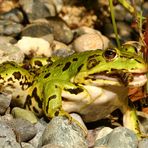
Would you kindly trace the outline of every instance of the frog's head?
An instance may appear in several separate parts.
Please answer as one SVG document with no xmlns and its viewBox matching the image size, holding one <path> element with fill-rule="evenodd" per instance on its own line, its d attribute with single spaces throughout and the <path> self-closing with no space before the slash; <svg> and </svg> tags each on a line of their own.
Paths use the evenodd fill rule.
<svg viewBox="0 0 148 148">
<path fill-rule="evenodd" d="M 146 77 L 145 73 L 146 73 L 148 69 L 146 64 L 143 59 L 141 54 L 137 52 L 137 48 L 136 50 L 135 46 L 129 45 L 125 45 L 127 46 L 123 46 L 119 51 L 117 48 L 109 48 L 105 50 L 97 50 L 87 57 L 87 59 L 85 63 L 79 72 L 73 80 L 77 83 L 89 84 L 98 86 L 103 85 L 116 85 L 141 86 L 145 84 L 147 80 Z"/>
</svg>

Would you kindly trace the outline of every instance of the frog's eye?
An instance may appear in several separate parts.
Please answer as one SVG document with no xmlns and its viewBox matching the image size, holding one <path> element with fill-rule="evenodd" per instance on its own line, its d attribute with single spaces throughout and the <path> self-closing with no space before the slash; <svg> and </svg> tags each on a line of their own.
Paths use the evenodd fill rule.
<svg viewBox="0 0 148 148">
<path fill-rule="evenodd" d="M 107 59 L 105 60 L 110 60 L 108 61 L 115 59 L 117 57 L 117 53 L 115 49 L 109 48 L 108 49 L 104 51 L 103 56 Z"/>
</svg>

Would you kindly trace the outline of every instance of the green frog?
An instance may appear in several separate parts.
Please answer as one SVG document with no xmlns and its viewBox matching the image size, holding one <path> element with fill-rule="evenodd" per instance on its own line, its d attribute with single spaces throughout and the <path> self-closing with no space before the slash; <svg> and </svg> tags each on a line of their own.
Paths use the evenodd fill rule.
<svg viewBox="0 0 148 148">
<path fill-rule="evenodd" d="M 120 51 L 116 48 L 108 48 L 105 50 L 101 50 L 87 51 L 79 53 L 75 53 L 67 57 L 59 58 L 53 62 L 43 66 L 39 70 L 38 68 L 37 74 L 34 74 L 12 62 L 5 62 L 0 65 L 0 76 L 1 92 L 10 92 L 15 101 L 14 101 L 16 105 L 18 101 L 23 107 L 34 112 L 38 116 L 44 115 L 49 118 L 61 115 L 65 115 L 69 118 L 69 113 L 75 112 L 81 115 L 84 121 L 88 122 L 95 121 L 99 119 L 103 118 L 109 114 L 113 111 L 118 108 L 123 112 L 123 122 L 124 126 L 134 131 L 138 134 L 140 134 L 138 122 L 135 110 L 129 101 L 128 96 L 128 87 L 142 86 L 146 83 L 147 79 L 145 74 L 147 71 L 147 66 L 142 58 L 141 54 L 137 53 L 134 46 L 123 46 Z"/>
</svg>

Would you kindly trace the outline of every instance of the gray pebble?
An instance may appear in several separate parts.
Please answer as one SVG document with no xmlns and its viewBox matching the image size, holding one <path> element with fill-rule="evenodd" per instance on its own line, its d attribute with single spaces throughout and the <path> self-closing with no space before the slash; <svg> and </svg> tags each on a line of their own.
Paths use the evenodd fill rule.
<svg viewBox="0 0 148 148">
<path fill-rule="evenodd" d="M 12 9 L 12 10 L 5 13 L 0 14 L 0 19 L 12 21 L 17 23 L 21 23 L 23 20 L 24 19 L 23 14 L 19 9 Z"/>
<path fill-rule="evenodd" d="M 95 146 L 93 147 L 97 148 L 103 146 L 107 146 L 108 145 L 108 141 L 110 137 L 110 134 L 107 134 L 107 135 L 99 139 L 95 142 Z"/>
<path fill-rule="evenodd" d="M 148 148 L 148 138 L 146 138 L 142 139 L 140 142 L 139 140 L 138 148 Z"/>
<path fill-rule="evenodd" d="M 1 121 L 0 122 L 0 147 L 3 148 L 21 148 L 20 144 L 18 142 L 17 144 L 16 137 L 16 136 L 13 130 L 5 123 Z"/>
<path fill-rule="evenodd" d="M 1 94 L 0 95 L 0 115 L 3 115 L 5 113 L 9 106 L 11 101 L 11 97 L 7 95 Z"/>
<path fill-rule="evenodd" d="M 34 20 L 41 18 L 43 18 L 51 16 L 55 16 L 57 14 L 56 9 L 53 3 L 51 2 L 53 1 L 37 0 L 19 0 L 20 5 L 21 5 L 23 10 L 26 14 L 30 23 L 31 22 Z"/>
<path fill-rule="evenodd" d="M 130 130 L 124 127 L 119 127 L 115 128 L 110 134 L 110 137 L 108 141 L 108 146 L 112 148 L 119 148 L 120 145 L 120 148 L 137 148 L 138 142 L 138 140 L 135 134 Z"/>
<path fill-rule="evenodd" d="M 73 34 L 70 28 L 69 27 L 65 22 L 65 21 L 58 17 L 49 17 L 48 19 L 47 17 L 48 23 L 51 29 L 54 36 L 55 41 L 56 40 L 64 43 L 67 44 L 71 42 L 73 38 Z"/>
<path fill-rule="evenodd" d="M 71 48 L 68 48 L 70 47 L 65 44 L 61 42 L 57 41 L 54 40 L 51 45 L 53 52 L 52 54 L 57 56 L 64 57 L 68 56 L 74 53 L 73 49 L 72 51 Z"/>
<path fill-rule="evenodd" d="M 16 35 L 20 34 L 21 30 L 22 32 L 23 27 L 24 26 L 20 24 L 9 20 L 0 20 L 0 35 L 14 36 L 18 36 Z"/>
<path fill-rule="evenodd" d="M 11 140 L 13 141 L 9 140 L 6 140 L 5 138 L 0 138 L 0 147 L 3 148 L 21 148 L 21 145 L 15 141 Z"/>
<path fill-rule="evenodd" d="M 2 116 L 0 116 L 0 121 L 6 122 L 6 123 L 11 120 L 13 120 L 13 116 L 12 115 L 7 113 L 8 114 L 6 114 Z"/>
<path fill-rule="evenodd" d="M 0 63 L 7 61 L 15 61 L 17 63 L 22 63 L 24 59 L 24 53 L 17 47 L 9 43 L 1 43 L 0 46 Z"/>
<path fill-rule="evenodd" d="M 140 125 L 141 130 L 143 134 L 148 135 L 148 114 L 140 111 L 137 111 L 138 118 L 141 124 Z"/>
<path fill-rule="evenodd" d="M 111 133 L 112 130 L 114 130 L 109 127 L 99 127 L 101 128 L 97 128 L 96 131 L 96 142 L 99 138 L 100 139 L 104 137 Z"/>
<path fill-rule="evenodd" d="M 37 22 L 30 24 L 29 24 L 25 27 L 23 29 L 21 35 L 22 36 L 37 37 L 41 37 L 52 33 L 51 30 L 51 29 L 47 22 L 45 21 L 37 21 Z"/>
<path fill-rule="evenodd" d="M 123 42 L 130 41 L 132 37 L 131 36 L 132 31 L 133 31 L 131 27 L 124 22 L 119 22 L 121 21 L 117 22 L 118 34 L 119 32 L 120 38 L 121 38 Z"/>
<path fill-rule="evenodd" d="M 95 148 L 98 148 L 100 146 L 106 146 L 110 148 L 119 148 L 120 145 L 120 148 L 137 148 L 138 144 L 138 140 L 136 135 L 130 130 L 124 127 L 118 127 L 114 129 L 114 130 L 103 137 L 102 137 L 95 142 Z"/>
<path fill-rule="evenodd" d="M 18 139 L 18 141 L 23 142 L 27 141 L 31 139 L 36 135 L 37 131 L 34 125 L 29 122 L 29 121 L 19 118 L 18 119 L 14 119 L 6 123 L 15 131 L 15 132 Z"/>
<path fill-rule="evenodd" d="M 41 117 L 40 121 L 38 121 L 35 125 L 36 130 L 37 128 L 37 133 L 34 138 L 29 141 L 30 144 L 36 148 L 40 148 L 42 145 L 42 136 L 44 131 L 47 124 Z"/>
<path fill-rule="evenodd" d="M 43 141 L 43 145 L 49 144 L 53 144 L 68 148 L 86 148 L 88 147 L 86 141 L 86 140 L 83 134 L 84 134 L 82 130 L 78 125 L 74 124 L 67 119 L 68 118 L 60 117 L 61 116 L 53 118 L 47 126 L 43 134 L 42 141 Z"/>
</svg>

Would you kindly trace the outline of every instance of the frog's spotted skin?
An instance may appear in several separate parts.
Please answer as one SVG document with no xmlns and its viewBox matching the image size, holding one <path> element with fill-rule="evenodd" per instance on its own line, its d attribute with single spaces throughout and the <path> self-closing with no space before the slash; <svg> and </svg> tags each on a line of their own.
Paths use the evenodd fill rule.
<svg viewBox="0 0 148 148">
<path fill-rule="evenodd" d="M 1 64 L 0 65 L 0 91 L 4 93 L 4 92 L 7 93 L 11 94 L 13 98 L 13 102 L 20 105 L 21 106 L 23 106 L 25 100 L 26 94 L 26 90 L 32 85 L 33 79 L 33 75 L 30 75 L 28 71 L 22 68 L 13 62 L 5 62 Z"/>
<path fill-rule="evenodd" d="M 123 112 L 125 116 L 124 121 L 126 126 L 138 133 L 138 129 L 137 120 L 133 114 L 136 114 L 128 105 L 127 94 L 128 86 L 140 86 L 144 85 L 146 81 L 146 77 L 144 74 L 147 70 L 146 64 L 145 64 L 140 55 L 134 52 L 128 52 L 124 48 L 120 51 L 115 48 L 112 49 L 100 50 L 81 52 L 83 53 L 76 53 L 68 57 L 61 58 L 50 64 L 45 65 L 38 70 L 34 80 L 30 80 L 33 78 L 26 78 L 27 82 L 32 82 L 31 86 L 28 85 L 26 91 L 27 94 L 25 103 L 25 107 L 32 111 L 39 116 L 45 114 L 49 118 L 53 118 L 54 116 L 68 114 L 65 112 L 77 112 L 82 115 L 83 119 L 86 121 L 93 121 L 101 118 L 105 116 L 110 113 L 117 108 L 120 108 Z M 5 72 L 12 76 L 13 79 L 18 85 L 17 89 L 23 91 L 22 85 L 13 74 L 15 72 L 20 72 L 23 79 L 25 72 L 28 77 L 31 77 L 29 72 L 18 67 L 15 70 L 15 65 L 13 71 L 14 72 L 9 72 L 9 67 Z M 2 79 L 9 80 L 6 76 L 1 74 Z"/>
</svg>

